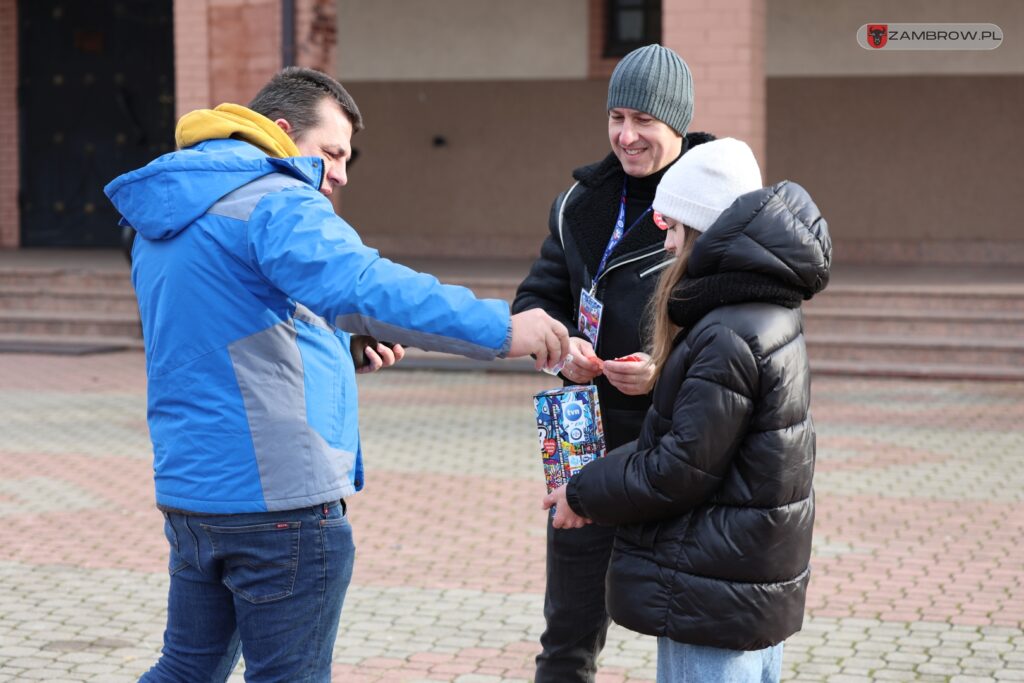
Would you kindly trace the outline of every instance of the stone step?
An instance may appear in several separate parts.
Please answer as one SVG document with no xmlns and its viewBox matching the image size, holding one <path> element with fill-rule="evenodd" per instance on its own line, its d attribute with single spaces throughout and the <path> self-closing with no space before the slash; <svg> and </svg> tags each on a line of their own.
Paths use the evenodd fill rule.
<svg viewBox="0 0 1024 683">
<path fill-rule="evenodd" d="M 811 360 L 812 373 L 817 375 L 894 377 L 922 379 L 954 379 L 993 381 L 1024 381 L 1024 366 L 991 366 L 952 364 L 894 363 L 875 360 L 871 361 Z M 532 359 L 512 359 L 489 362 L 468 359 L 455 355 L 427 352 L 417 349 L 408 349 L 405 359 L 396 366 L 394 370 L 473 371 L 536 373 Z M 552 377 L 552 383 L 561 381 Z"/>
<path fill-rule="evenodd" d="M 894 285 L 834 284 L 813 299 L 804 303 L 805 310 L 810 312 L 820 307 L 870 309 L 878 311 L 911 310 L 996 311 L 1014 311 L 1024 313 L 1024 287 L 1007 285 L 971 285 L 949 286 L 927 285 Z"/>
<path fill-rule="evenodd" d="M 131 314 L 137 314 L 138 309 L 135 295 L 130 287 L 95 287 L 77 288 L 68 286 L 58 287 L 27 285 L 0 285 L 0 312 L 15 310 L 29 310 L 58 312 L 71 311 L 90 311 Z"/>
<path fill-rule="evenodd" d="M 1003 339 L 882 336 L 872 335 L 833 335 L 820 334 L 807 338 L 808 353 L 812 361 L 830 361 L 907 364 L 1024 367 L 1024 341 L 1013 339 Z"/>
<path fill-rule="evenodd" d="M 1020 378 L 1017 368 L 1024 368 L 1024 287 L 1003 284 L 913 285 L 833 284 L 825 293 L 804 305 L 809 353 L 816 373 L 988 379 Z M 93 269 L 70 267 L 7 267 L 0 270 L 0 339 L 10 348 L 141 348 L 138 312 L 127 271 L 112 267 Z M 479 369 L 494 371 L 534 371 L 530 360 L 477 363 L 460 357 L 411 351 L 404 368 Z M 512 300 L 520 279 L 502 271 L 462 274 L 453 269 L 442 281 L 470 287 L 479 296 Z"/>
<path fill-rule="evenodd" d="M 1024 340 L 1024 312 L 997 310 L 894 310 L 884 311 L 862 308 L 813 307 L 805 311 L 805 329 L 810 340 L 820 335 L 855 335 L 995 338 Z"/>
<path fill-rule="evenodd" d="M 811 360 L 812 374 L 823 375 L 905 378 L 911 379 L 1005 381 L 1024 382 L 1024 366 L 986 366 L 980 365 L 872 362 L 857 361 Z"/>
<path fill-rule="evenodd" d="M 44 288 L 49 287 L 69 287 L 79 289 L 97 288 L 102 289 L 121 289 L 126 288 L 131 292 L 131 280 L 127 266 L 124 270 L 61 268 L 31 268 L 5 267 L 0 269 L 0 288 L 15 286 Z"/>
<path fill-rule="evenodd" d="M 80 311 L 62 311 L 7 310 L 0 312 L 0 334 L 33 337 L 49 336 L 54 337 L 96 337 L 133 338 L 142 336 L 137 314 L 110 312 Z"/>
<path fill-rule="evenodd" d="M 1024 313 L 1024 287 L 1007 285 L 940 286 L 936 285 L 892 285 L 832 284 L 825 291 L 802 305 L 809 313 L 819 308 L 834 309 L 852 308 L 887 312 L 896 310 L 963 311 L 999 311 Z M 451 277 L 442 279 L 446 283 L 468 287 L 479 297 L 512 301 L 520 281 L 507 278 L 466 278 Z"/>
<path fill-rule="evenodd" d="M 440 280 L 446 284 L 458 285 L 469 288 L 479 298 L 494 298 L 503 300 L 512 303 L 519 281 L 513 281 L 503 278 L 478 278 L 450 278 Z"/>
<path fill-rule="evenodd" d="M 141 338 L 127 337 L 111 337 L 8 334 L 0 333 L 0 353 L 30 353 L 64 355 L 80 355 L 128 350 L 143 351 L 143 342 Z"/>
</svg>

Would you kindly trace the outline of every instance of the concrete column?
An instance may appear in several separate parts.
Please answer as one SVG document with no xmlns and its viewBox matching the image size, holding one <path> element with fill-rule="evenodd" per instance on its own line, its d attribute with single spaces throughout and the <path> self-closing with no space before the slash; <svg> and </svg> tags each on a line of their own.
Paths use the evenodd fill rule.
<svg viewBox="0 0 1024 683">
<path fill-rule="evenodd" d="M 691 130 L 703 130 L 721 137 L 734 137 L 749 143 L 763 171 L 766 167 L 766 6 L 763 0 L 663 0 L 663 44 L 677 51 L 687 62 L 693 72 L 695 91 L 695 110 Z"/>
<path fill-rule="evenodd" d="M 0 156 L 0 248 L 17 248 L 20 243 L 20 218 L 18 201 L 19 179 L 19 155 L 17 89 L 18 80 L 17 43 L 17 0 L 0 0 L 0 148 L 3 152 Z"/>
</svg>

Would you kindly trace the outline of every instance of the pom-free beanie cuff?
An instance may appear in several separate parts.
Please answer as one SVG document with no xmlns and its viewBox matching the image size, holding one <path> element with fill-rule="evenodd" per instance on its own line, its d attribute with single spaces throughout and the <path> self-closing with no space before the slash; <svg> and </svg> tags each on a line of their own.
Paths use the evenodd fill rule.
<svg viewBox="0 0 1024 683">
<path fill-rule="evenodd" d="M 658 185 L 652 209 L 702 233 L 712 226 L 722 212 L 740 196 L 761 187 L 761 176 L 758 164 L 749 146 L 734 138 L 723 138 L 699 145 L 688 151 L 667 171 Z"/>
<path fill-rule="evenodd" d="M 706 231 L 714 222 L 722 212 L 722 208 L 706 206 L 688 198 L 666 192 L 659 192 L 653 204 L 653 210 L 664 216 L 668 216 L 685 225 L 701 232 Z"/>
</svg>

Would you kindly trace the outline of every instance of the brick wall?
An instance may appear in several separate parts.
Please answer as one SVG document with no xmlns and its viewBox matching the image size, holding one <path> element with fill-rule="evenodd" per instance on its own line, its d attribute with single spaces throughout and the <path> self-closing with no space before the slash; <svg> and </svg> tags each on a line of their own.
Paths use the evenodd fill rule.
<svg viewBox="0 0 1024 683">
<path fill-rule="evenodd" d="M 663 43 L 677 51 L 689 64 L 694 77 L 695 93 L 694 120 L 690 129 L 710 131 L 720 137 L 730 136 L 743 140 L 751 146 L 763 170 L 767 162 L 765 155 L 766 107 L 765 55 L 766 51 L 766 9 L 764 0 L 717 0 L 714 4 L 697 0 L 663 0 Z"/>
<path fill-rule="evenodd" d="M 662 44 L 678 52 L 691 68 L 695 87 L 695 114 L 691 130 L 704 130 L 722 137 L 729 136 L 739 138 L 750 144 L 763 169 L 766 163 L 765 154 L 766 87 L 765 76 L 766 28 L 767 19 L 764 0 L 662 0 Z M 602 81 L 610 76 L 618 59 L 602 57 L 606 21 L 606 0 L 591 0 L 589 23 L 589 76 Z"/>
<path fill-rule="evenodd" d="M 605 35 L 607 28 L 607 0 L 590 0 L 588 18 L 589 78 L 607 80 L 611 75 L 619 58 L 607 58 L 603 56 Z"/>
<path fill-rule="evenodd" d="M 335 75 L 337 33 L 336 26 L 336 0 L 296 0 L 295 17 L 296 34 L 295 39 L 296 51 L 296 65 L 314 68 L 329 74 Z"/>
<path fill-rule="evenodd" d="M 17 33 L 16 0 L 0 0 L 0 147 L 4 152 L 0 157 L 0 248 L 18 248 L 20 241 L 20 218 L 18 209 L 19 165 L 17 90 Z"/>
<path fill-rule="evenodd" d="M 281 66 L 281 0 L 209 0 L 210 89 L 212 105 L 227 102 L 246 104 Z"/>
<path fill-rule="evenodd" d="M 197 108 L 211 107 L 224 102 L 246 104 L 281 66 L 281 0 L 174 0 L 175 29 L 176 109 L 178 116 Z"/>
<path fill-rule="evenodd" d="M 174 21 L 176 112 L 178 117 L 192 110 L 211 106 L 211 101 L 209 64 L 210 58 L 209 35 L 209 0 L 174 0 Z"/>
</svg>

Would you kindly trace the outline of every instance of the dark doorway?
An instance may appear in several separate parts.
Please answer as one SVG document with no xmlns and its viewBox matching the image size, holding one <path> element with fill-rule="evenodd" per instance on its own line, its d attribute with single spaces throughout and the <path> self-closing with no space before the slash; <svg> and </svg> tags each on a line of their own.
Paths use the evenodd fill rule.
<svg viewBox="0 0 1024 683">
<path fill-rule="evenodd" d="M 102 247 L 119 245 L 118 216 L 101 190 L 116 175 L 140 166 L 173 147 L 174 115 L 174 74 L 172 0 L 114 0 L 110 2 L 89 2 L 81 0 L 18 0 L 21 242 L 23 246 Z"/>
</svg>

